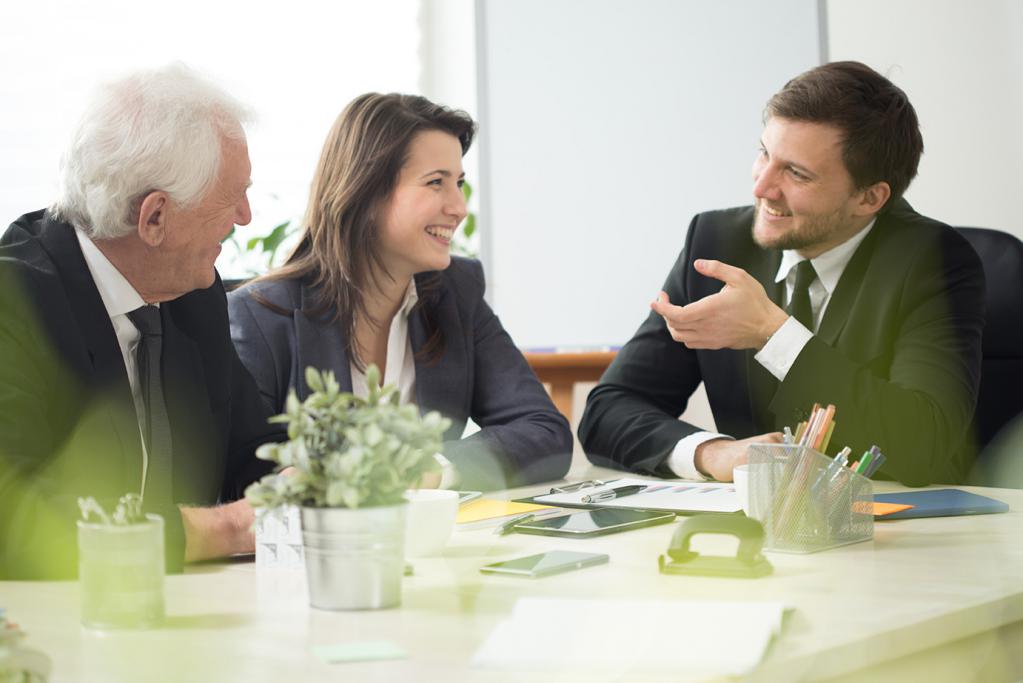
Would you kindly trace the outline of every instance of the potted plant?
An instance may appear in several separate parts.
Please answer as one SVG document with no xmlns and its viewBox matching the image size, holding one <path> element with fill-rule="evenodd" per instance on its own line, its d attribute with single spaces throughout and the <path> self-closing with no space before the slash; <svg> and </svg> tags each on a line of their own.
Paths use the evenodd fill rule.
<svg viewBox="0 0 1023 683">
<path fill-rule="evenodd" d="M 379 386 L 380 371 L 371 364 L 366 373 L 369 394 L 364 400 L 341 390 L 332 372 L 306 368 L 306 381 L 312 393 L 300 403 L 293 390 L 287 399 L 285 412 L 271 420 L 287 424 L 288 441 L 260 446 L 256 456 L 279 464 L 278 471 L 247 487 L 246 497 L 254 507 L 272 509 L 291 503 L 300 507 L 303 544 L 311 605 L 325 609 L 368 609 L 394 606 L 400 603 L 406 504 L 403 492 L 417 484 L 423 474 L 438 468 L 434 454 L 440 452 L 443 434 L 451 422 L 434 411 L 421 417 L 415 405 L 400 406 L 396 388 Z"/>
<path fill-rule="evenodd" d="M 79 574 L 82 622 L 85 627 L 100 629 L 147 628 L 158 626 L 164 618 L 164 574 L 165 570 L 164 521 L 159 515 L 144 513 L 142 497 L 130 492 L 120 498 L 114 511 L 111 515 L 92 497 L 77 499 L 83 517 L 78 523 Z"/>
</svg>

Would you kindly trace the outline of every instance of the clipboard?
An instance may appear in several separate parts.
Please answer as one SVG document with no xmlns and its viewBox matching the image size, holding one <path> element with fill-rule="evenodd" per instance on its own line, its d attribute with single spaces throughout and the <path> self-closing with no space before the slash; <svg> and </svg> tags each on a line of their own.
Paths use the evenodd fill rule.
<svg viewBox="0 0 1023 683">
<path fill-rule="evenodd" d="M 517 501 L 570 508 L 593 509 L 604 507 L 612 507 L 669 512 L 678 514 L 713 513 L 736 513 L 742 511 L 739 498 L 732 483 L 704 482 L 673 480 L 651 480 L 624 478 L 607 481 L 592 480 L 553 488 L 547 493 L 519 499 Z M 632 485 L 641 485 L 647 487 L 638 493 L 597 503 L 586 503 L 581 500 L 584 496 L 605 490 Z"/>
</svg>

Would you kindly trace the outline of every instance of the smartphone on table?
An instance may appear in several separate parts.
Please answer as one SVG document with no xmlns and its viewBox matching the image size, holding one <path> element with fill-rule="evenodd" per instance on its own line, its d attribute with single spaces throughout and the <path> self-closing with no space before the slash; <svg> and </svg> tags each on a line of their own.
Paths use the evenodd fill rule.
<svg viewBox="0 0 1023 683">
<path fill-rule="evenodd" d="M 606 554 L 602 554 L 557 550 L 487 565 L 480 568 L 481 573 L 504 574 L 532 578 L 537 578 L 591 566 L 608 563 L 610 557 Z"/>
</svg>

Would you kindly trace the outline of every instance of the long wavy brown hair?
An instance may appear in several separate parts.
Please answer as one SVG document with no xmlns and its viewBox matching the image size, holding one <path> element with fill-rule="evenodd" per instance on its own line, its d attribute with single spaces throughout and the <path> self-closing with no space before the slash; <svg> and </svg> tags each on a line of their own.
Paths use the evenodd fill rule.
<svg viewBox="0 0 1023 683">
<path fill-rule="evenodd" d="M 467 113 L 438 105 L 423 97 L 414 95 L 367 93 L 350 102 L 335 121 L 324 144 L 312 183 L 300 241 L 282 266 L 258 280 L 300 279 L 316 290 L 317 306 L 302 312 L 312 317 L 333 313 L 333 320 L 340 325 L 344 334 L 347 354 L 360 369 L 365 369 L 355 344 L 355 323 L 358 318 L 377 324 L 369 315 L 365 303 L 367 287 L 379 286 L 378 277 L 392 277 L 381 261 L 378 222 L 390 198 L 409 153 L 410 142 L 420 132 L 437 130 L 449 133 L 459 140 L 464 155 L 471 145 L 477 126 Z M 429 361 L 435 360 L 444 351 L 443 331 L 437 326 L 433 308 L 439 272 L 418 279 L 419 303 L 429 338 L 416 357 Z M 290 314 L 257 295 L 256 299 L 271 309 Z"/>
</svg>

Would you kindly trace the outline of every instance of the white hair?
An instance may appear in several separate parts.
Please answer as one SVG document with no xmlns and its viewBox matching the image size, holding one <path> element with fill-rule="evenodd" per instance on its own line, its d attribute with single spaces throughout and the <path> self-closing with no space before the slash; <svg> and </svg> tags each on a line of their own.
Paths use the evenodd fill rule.
<svg viewBox="0 0 1023 683">
<path fill-rule="evenodd" d="M 160 68 L 137 72 L 100 87 L 81 120 L 62 161 L 59 195 L 50 212 L 97 239 L 114 238 L 136 231 L 140 202 L 150 191 L 165 191 L 173 203 L 185 209 L 195 206 L 210 190 L 218 178 L 221 156 L 221 138 L 244 139 L 242 124 L 252 119 L 249 110 L 217 86 L 180 62 Z"/>
</svg>

